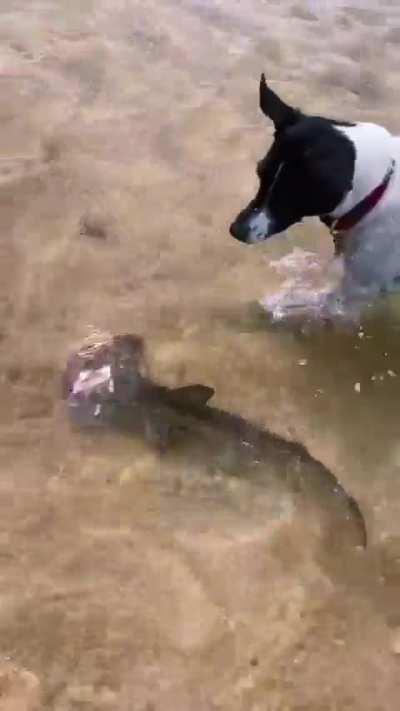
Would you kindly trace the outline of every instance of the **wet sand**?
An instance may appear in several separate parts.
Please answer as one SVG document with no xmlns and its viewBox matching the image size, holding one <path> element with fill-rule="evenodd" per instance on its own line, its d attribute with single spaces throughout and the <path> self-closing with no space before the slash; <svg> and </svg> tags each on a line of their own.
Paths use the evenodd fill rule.
<svg viewBox="0 0 400 711">
<path fill-rule="evenodd" d="M 0 337 L 1 578 L 0 591 L 0 711 L 22 709 L 21 693 L 26 689 L 26 711 L 36 708 L 40 683 L 43 710 L 195 711 L 392 711 L 398 706 L 400 650 L 400 460 L 398 412 L 400 389 L 400 309 L 395 299 L 364 324 L 363 336 L 326 332 L 303 336 L 270 326 L 253 310 L 254 302 L 280 287 L 281 279 L 269 264 L 298 246 L 317 252 L 321 261 L 332 259 L 331 238 L 316 221 L 292 229 L 289 235 L 250 249 L 230 239 L 226 226 L 255 189 L 255 160 L 261 157 L 273 133 L 257 110 L 257 82 L 262 69 L 285 98 L 307 110 L 340 118 L 375 120 L 400 133 L 400 9 L 396 2 L 363 3 L 161 0 L 39 1 L 3 0 L 0 11 L 0 218 L 1 222 Z M 299 440 L 336 475 L 364 510 L 370 540 L 367 552 L 327 550 L 299 516 L 282 515 L 281 501 L 265 498 L 251 506 L 236 481 L 238 506 L 229 512 L 211 496 L 182 496 L 175 486 L 173 456 L 166 465 L 148 444 L 108 434 L 100 437 L 76 432 L 69 426 L 60 397 L 59 378 L 68 353 L 92 330 L 140 333 L 146 339 L 152 376 L 172 387 L 196 381 L 216 388 L 216 404 L 290 439 Z M 31 674 L 14 683 L 10 664 Z M 175 476 L 203 477 L 201 467 Z"/>
</svg>

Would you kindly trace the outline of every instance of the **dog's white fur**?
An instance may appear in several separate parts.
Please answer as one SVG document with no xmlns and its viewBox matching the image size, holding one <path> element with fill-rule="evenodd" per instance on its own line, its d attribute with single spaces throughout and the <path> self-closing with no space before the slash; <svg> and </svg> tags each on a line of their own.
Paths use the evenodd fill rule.
<svg viewBox="0 0 400 711">
<path fill-rule="evenodd" d="M 390 166 L 392 160 L 396 161 L 394 171 L 386 191 L 378 205 L 353 228 L 343 235 L 345 278 L 347 288 L 360 288 L 371 295 L 382 290 L 390 291 L 399 287 L 395 280 L 400 277 L 400 138 L 392 136 L 386 129 L 379 125 L 367 123 L 360 123 L 352 127 L 339 128 L 353 142 L 356 152 L 355 172 L 352 189 L 332 214 L 335 217 L 340 217 L 350 210 L 381 183 Z"/>
<path fill-rule="evenodd" d="M 265 240 L 265 234 L 268 233 L 270 223 L 270 219 L 265 210 L 259 210 L 254 217 L 250 219 L 248 224 L 249 228 L 249 236 L 248 240 L 249 244 L 255 244 L 261 242 Z"/>
<path fill-rule="evenodd" d="M 270 218 L 268 210 L 262 210 L 258 211 L 249 221 L 249 233 L 248 242 L 251 244 L 255 244 L 264 240 L 266 234 L 268 234 L 270 226 Z M 283 161 L 278 168 L 271 186 L 270 191 L 277 180 L 284 165 Z"/>
<path fill-rule="evenodd" d="M 353 143 L 356 153 L 353 187 L 330 215 L 335 218 L 343 216 L 381 184 L 394 159 L 394 170 L 387 188 L 379 203 L 354 227 L 343 234 L 343 278 L 339 287 L 333 291 L 325 290 L 319 294 L 309 293 L 309 304 L 303 292 L 301 307 L 307 318 L 308 309 L 311 316 L 358 321 L 364 306 L 373 303 L 379 294 L 400 291 L 400 137 L 393 136 L 382 126 L 370 123 L 359 123 L 350 127 L 335 126 L 336 130 L 343 132 Z M 288 316 L 299 313 L 298 297 L 294 296 L 292 302 L 290 294 L 282 295 L 282 309 L 272 298 L 273 306 L 272 313 L 281 311 Z M 261 212 L 254 226 L 254 242 L 260 241 L 258 233 L 264 230 L 268 214 Z M 261 304 L 270 311 L 270 298 Z"/>
</svg>

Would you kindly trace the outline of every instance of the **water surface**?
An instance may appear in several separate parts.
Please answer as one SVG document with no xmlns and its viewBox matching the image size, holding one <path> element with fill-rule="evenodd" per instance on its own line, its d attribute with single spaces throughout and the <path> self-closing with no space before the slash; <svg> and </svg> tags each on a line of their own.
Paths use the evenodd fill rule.
<svg viewBox="0 0 400 711">
<path fill-rule="evenodd" d="M 229 238 L 227 224 L 251 195 L 255 184 L 255 162 L 267 147 L 273 132 L 257 111 L 257 82 L 262 69 L 282 96 L 307 110 L 347 119 L 372 119 L 399 131 L 400 9 L 397 3 L 272 1 L 112 0 L 3 1 L 0 10 L 0 86 L 1 354 L 0 456 L 2 461 L 0 554 L 2 558 L 0 624 L 1 653 L 39 678 L 46 710 L 113 709 L 143 711 L 273 711 L 394 710 L 399 698 L 400 573 L 399 308 L 395 301 L 366 321 L 362 334 L 324 332 L 301 337 L 286 330 L 268 328 L 251 305 L 279 287 L 282 279 L 269 264 L 298 246 L 316 252 L 320 261 L 332 258 L 330 237 L 317 222 L 293 228 L 289 235 L 250 249 Z M 148 445 L 108 435 L 100 438 L 71 431 L 60 403 L 58 379 L 68 353 L 93 328 L 113 332 L 138 332 L 146 338 L 153 377 L 171 386 L 199 382 L 216 387 L 216 403 L 288 438 L 298 440 L 335 473 L 365 512 L 370 541 L 368 552 L 334 554 L 321 548 L 299 517 L 292 519 L 272 499 L 252 508 L 245 499 L 233 512 L 214 502 L 183 498 L 160 484 L 160 459 Z"/>
</svg>

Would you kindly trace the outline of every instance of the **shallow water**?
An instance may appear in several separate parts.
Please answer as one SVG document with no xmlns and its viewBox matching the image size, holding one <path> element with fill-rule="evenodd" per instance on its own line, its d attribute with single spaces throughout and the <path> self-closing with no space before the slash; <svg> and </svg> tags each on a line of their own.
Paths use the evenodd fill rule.
<svg viewBox="0 0 400 711">
<path fill-rule="evenodd" d="M 45 709 L 113 709 L 143 711 L 262 711 L 393 710 L 398 706 L 400 649 L 400 458 L 398 414 L 400 387 L 400 303 L 394 299 L 372 311 L 359 333 L 320 331 L 305 334 L 267 324 L 253 304 L 281 287 L 283 278 L 271 265 L 297 246 L 316 253 L 320 264 L 331 260 L 331 239 L 317 222 L 293 228 L 288 236 L 250 249 L 229 238 L 227 224 L 253 192 L 256 164 L 273 134 L 257 111 L 257 81 L 262 68 L 285 97 L 306 110 L 349 119 L 372 119 L 399 131 L 400 7 L 397 2 L 340 2 L 147 0 L 39 1 L 3 0 L 0 10 L 0 82 L 2 89 L 0 147 L 1 278 L 0 282 L 1 352 L 0 456 L 2 461 L 0 554 L 2 559 L 0 622 L 1 654 L 38 676 Z M 151 446 L 110 435 L 83 435 L 69 428 L 60 398 L 59 375 L 68 353 L 94 328 L 115 333 L 136 332 L 145 336 L 152 377 L 171 386 L 199 382 L 216 387 L 216 404 L 286 437 L 299 440 L 338 477 L 364 510 L 370 544 L 366 553 L 324 549 L 291 509 L 265 496 L 252 505 L 235 481 L 237 506 L 230 511 L 210 495 L 190 497 L 162 484 L 162 466 L 173 480 L 174 460 L 165 465 Z M 201 476 L 192 465 L 189 476 Z"/>
</svg>

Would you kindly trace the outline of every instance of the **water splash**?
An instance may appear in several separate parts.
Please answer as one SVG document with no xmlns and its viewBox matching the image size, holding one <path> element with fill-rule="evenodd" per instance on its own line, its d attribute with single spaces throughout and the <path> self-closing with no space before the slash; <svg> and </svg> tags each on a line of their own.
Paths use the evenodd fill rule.
<svg viewBox="0 0 400 711">
<path fill-rule="evenodd" d="M 339 293 L 335 292 L 335 299 L 332 299 L 332 294 L 337 290 L 340 265 L 336 261 L 328 266 L 314 253 L 296 247 L 292 252 L 280 259 L 269 264 L 280 276 L 286 276 L 282 286 L 277 292 L 268 295 L 261 300 L 260 304 L 271 317 L 273 321 L 279 321 L 292 317 L 304 317 L 311 319 L 323 320 L 334 310 L 339 311 L 343 310 L 339 297 Z M 333 301 L 337 301 L 334 307 Z"/>
</svg>

